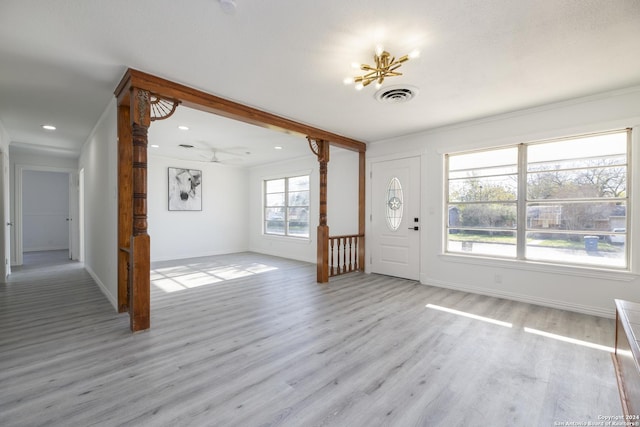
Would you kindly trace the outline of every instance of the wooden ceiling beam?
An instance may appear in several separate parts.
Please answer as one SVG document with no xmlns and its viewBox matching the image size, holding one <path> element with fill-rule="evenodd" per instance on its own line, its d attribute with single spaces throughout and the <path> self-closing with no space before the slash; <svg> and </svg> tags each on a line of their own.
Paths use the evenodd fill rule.
<svg viewBox="0 0 640 427">
<path fill-rule="evenodd" d="M 123 77 L 115 92 L 120 104 L 127 102 L 129 88 L 134 87 L 147 90 L 158 96 L 181 101 L 182 105 L 192 108 L 274 130 L 328 141 L 330 145 L 358 152 L 366 152 L 366 144 L 362 142 L 307 125 L 232 101 L 177 83 L 136 70 L 129 68 Z"/>
</svg>

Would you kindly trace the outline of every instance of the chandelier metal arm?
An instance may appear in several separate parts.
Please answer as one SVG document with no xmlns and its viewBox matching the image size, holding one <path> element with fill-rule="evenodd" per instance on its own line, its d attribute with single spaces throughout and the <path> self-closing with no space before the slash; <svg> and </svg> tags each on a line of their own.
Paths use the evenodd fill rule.
<svg viewBox="0 0 640 427">
<path fill-rule="evenodd" d="M 392 77 L 404 75 L 401 72 L 395 71 L 402 66 L 402 64 L 410 59 L 410 55 L 403 55 L 396 60 L 396 56 L 391 56 L 388 51 L 380 50 L 379 53 L 374 53 L 374 59 L 375 67 L 368 64 L 360 64 L 360 70 L 367 72 L 363 75 L 354 77 L 351 81 L 357 84 L 356 89 L 361 88 L 370 84 L 375 81 L 378 86 L 381 85 L 386 77 Z"/>
</svg>

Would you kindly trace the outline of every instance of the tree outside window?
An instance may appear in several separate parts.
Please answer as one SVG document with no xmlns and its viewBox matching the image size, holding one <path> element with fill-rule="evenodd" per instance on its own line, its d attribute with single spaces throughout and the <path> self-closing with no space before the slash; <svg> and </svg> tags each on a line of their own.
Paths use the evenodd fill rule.
<svg viewBox="0 0 640 427">
<path fill-rule="evenodd" d="M 628 201 L 627 197 L 629 130 L 616 132 L 531 144 L 521 144 L 515 147 L 451 155 L 447 156 L 448 176 L 448 214 L 447 251 L 452 252 L 465 252 L 473 254 L 627 268 L 628 250 L 626 243 Z M 526 199 L 518 199 L 518 182 L 526 181 Z M 520 232 L 525 234 L 525 248 L 517 249 L 517 236 Z"/>
</svg>

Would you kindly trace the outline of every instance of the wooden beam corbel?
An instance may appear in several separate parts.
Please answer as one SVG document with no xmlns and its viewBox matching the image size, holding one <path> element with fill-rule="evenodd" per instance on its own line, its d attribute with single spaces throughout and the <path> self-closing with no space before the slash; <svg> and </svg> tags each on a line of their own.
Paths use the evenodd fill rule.
<svg viewBox="0 0 640 427">
<path fill-rule="evenodd" d="M 150 106 L 151 110 L 150 115 L 150 121 L 164 120 L 172 116 L 181 102 L 181 101 L 169 98 L 165 98 L 155 94 L 151 93 L 150 96 Z"/>
</svg>

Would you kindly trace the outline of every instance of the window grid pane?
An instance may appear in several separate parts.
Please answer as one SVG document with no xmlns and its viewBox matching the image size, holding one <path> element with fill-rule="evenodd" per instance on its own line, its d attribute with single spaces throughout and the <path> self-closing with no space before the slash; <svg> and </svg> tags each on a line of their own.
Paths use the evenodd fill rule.
<svg viewBox="0 0 640 427">
<path fill-rule="evenodd" d="M 264 233 L 267 234 L 309 238 L 309 221 L 308 217 L 309 205 L 309 176 L 297 176 L 271 180 L 264 180 L 264 198 L 265 202 L 264 215 Z"/>
<path fill-rule="evenodd" d="M 505 149 L 465 153 L 448 156 L 448 188 L 447 192 L 448 204 L 447 251 L 486 256 L 516 258 L 516 236 L 515 229 L 517 220 L 518 168 L 518 147 L 510 147 Z"/>
<path fill-rule="evenodd" d="M 628 269 L 627 220 L 629 206 L 627 189 L 630 130 L 553 141 L 520 145 L 509 149 L 490 150 L 447 156 L 447 198 L 446 251 L 501 257 L 508 257 L 565 264 Z M 514 171 L 504 159 L 523 149 L 521 168 Z M 517 200 L 518 179 L 522 182 L 521 192 L 526 190 L 526 200 Z M 517 224 L 519 207 L 523 209 L 522 224 Z M 516 252 L 519 240 L 523 247 Z"/>
</svg>

